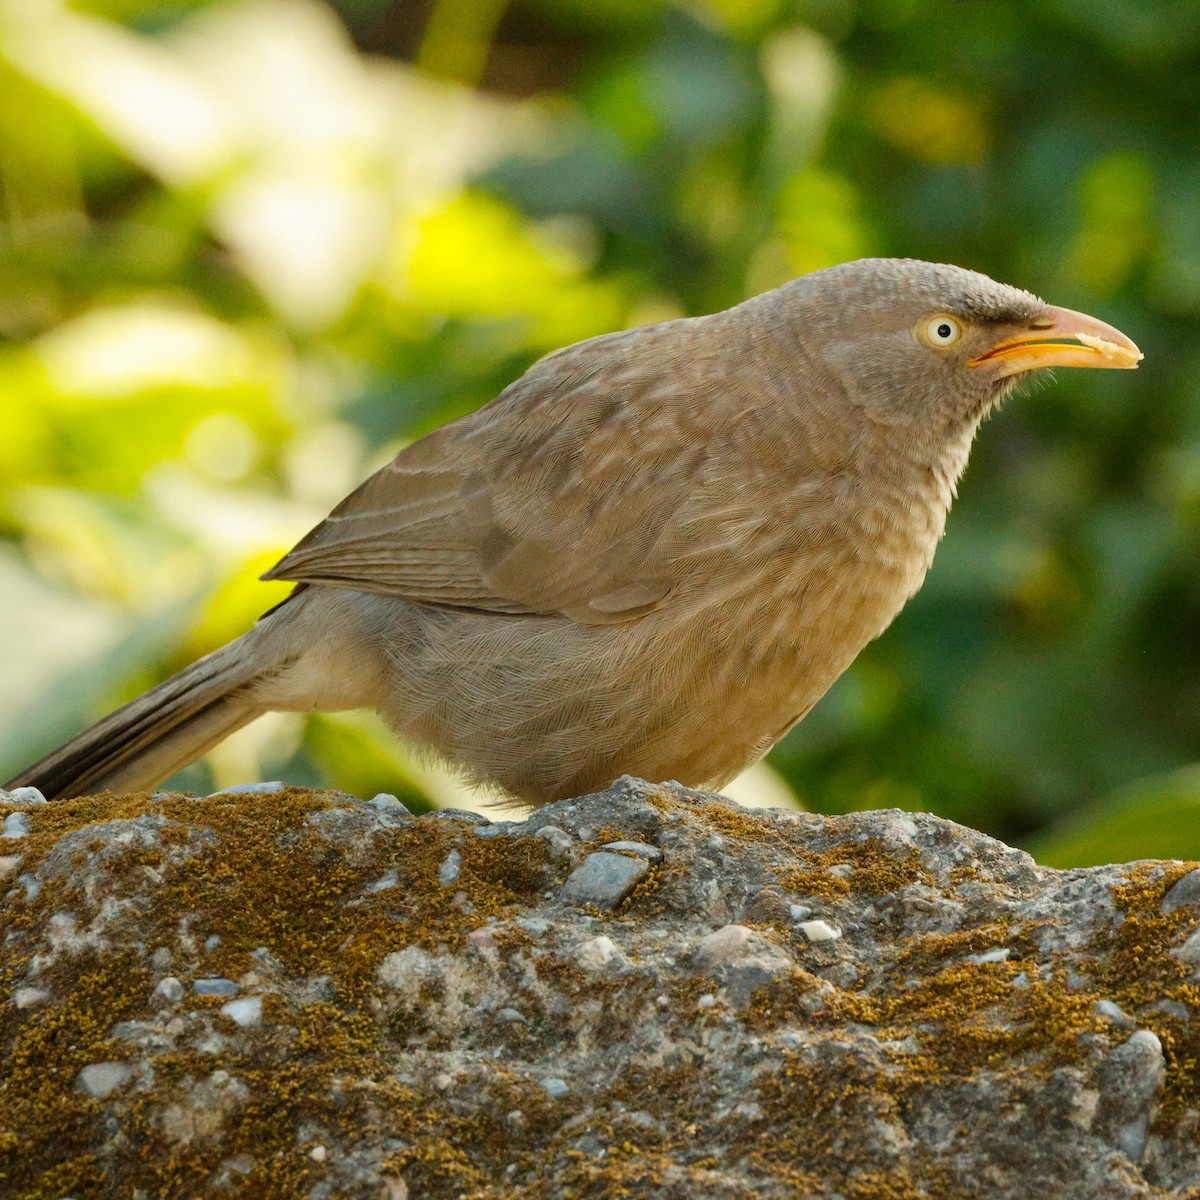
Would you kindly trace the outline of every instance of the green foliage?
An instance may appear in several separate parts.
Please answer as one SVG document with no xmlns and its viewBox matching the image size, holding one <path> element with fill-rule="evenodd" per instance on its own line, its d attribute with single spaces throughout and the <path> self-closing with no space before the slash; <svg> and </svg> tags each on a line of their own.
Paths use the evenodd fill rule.
<svg viewBox="0 0 1200 1200">
<path fill-rule="evenodd" d="M 1073 863 L 1148 853 L 1194 856 L 1195 775 L 1103 804 L 1105 794 L 1200 759 L 1200 119 L 1193 95 L 1200 40 L 1196 5 L 918 0 L 438 0 L 428 7 L 377 0 L 113 0 L 0 5 L 0 591 L 0 770 L 19 767 L 89 718 L 236 633 L 281 594 L 255 577 L 402 442 L 486 401 L 542 352 L 607 329 L 725 306 L 801 272 L 867 253 L 954 260 L 1114 321 L 1147 351 L 1137 375 L 1075 372 L 1014 401 L 982 437 L 927 588 L 771 758 L 805 804 L 827 812 L 884 804 L 934 809 Z M 287 718 L 246 732 L 185 777 L 197 788 L 259 772 L 366 788 L 446 791 L 369 721 Z"/>
</svg>

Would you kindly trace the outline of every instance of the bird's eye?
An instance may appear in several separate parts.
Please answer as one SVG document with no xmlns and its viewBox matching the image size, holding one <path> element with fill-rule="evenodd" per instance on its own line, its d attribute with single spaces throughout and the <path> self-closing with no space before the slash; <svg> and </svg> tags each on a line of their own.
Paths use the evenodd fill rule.
<svg viewBox="0 0 1200 1200">
<path fill-rule="evenodd" d="M 937 314 L 926 321 L 924 330 L 926 338 L 933 347 L 944 348 L 954 344 L 961 337 L 962 329 L 958 320 L 946 314 Z"/>
</svg>

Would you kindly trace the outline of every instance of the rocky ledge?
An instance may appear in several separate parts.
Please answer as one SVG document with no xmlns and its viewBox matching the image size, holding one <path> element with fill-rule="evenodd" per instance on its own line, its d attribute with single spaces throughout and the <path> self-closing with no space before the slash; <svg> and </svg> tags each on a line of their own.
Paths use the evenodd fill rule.
<svg viewBox="0 0 1200 1200">
<path fill-rule="evenodd" d="M 0 1196 L 38 1198 L 245 1196 L 334 1198 L 809 1197 L 856 1200 L 1200 1197 L 1200 869 L 1159 861 L 1058 873 L 983 835 L 931 816 L 891 811 L 837 817 L 743 810 L 721 798 L 624 778 L 606 792 L 552 805 L 517 823 L 448 811 L 414 818 L 396 801 L 266 786 L 199 798 L 168 794 L 95 797 L 46 805 L 36 794 L 0 794 L 3 1064 L 0 1068 Z"/>
</svg>

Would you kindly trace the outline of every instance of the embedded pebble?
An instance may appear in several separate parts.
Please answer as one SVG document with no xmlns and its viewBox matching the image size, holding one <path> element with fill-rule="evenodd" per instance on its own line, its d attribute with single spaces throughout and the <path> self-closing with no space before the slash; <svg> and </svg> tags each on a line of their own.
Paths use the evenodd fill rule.
<svg viewBox="0 0 1200 1200">
<path fill-rule="evenodd" d="M 1110 1055 L 1101 1072 L 1099 1100 L 1095 1122 L 1095 1131 L 1134 1163 L 1140 1162 L 1145 1151 L 1159 1091 L 1165 1079 L 1166 1070 L 1162 1046 L 1158 1037 L 1150 1030 L 1138 1029 Z"/>
<path fill-rule="evenodd" d="M 206 952 L 211 952 L 221 944 L 221 939 L 220 935 L 214 934 L 205 939 L 204 948 Z"/>
<path fill-rule="evenodd" d="M 94 1098 L 102 1099 L 125 1083 L 133 1073 L 133 1068 L 127 1062 L 107 1061 L 86 1066 L 79 1073 L 76 1080 L 77 1089 Z"/>
<path fill-rule="evenodd" d="M 7 791 L 0 789 L 0 803 L 11 805 L 44 805 L 48 803 L 40 789 L 32 786 L 23 786 Z"/>
<path fill-rule="evenodd" d="M 599 908 L 612 908 L 621 902 L 649 871 L 649 863 L 643 858 L 598 851 L 591 854 L 569 876 L 560 893 L 562 903 L 581 905 L 591 904 Z"/>
<path fill-rule="evenodd" d="M 1188 907 L 1200 904 L 1200 869 L 1195 869 L 1182 877 L 1168 890 L 1161 903 L 1161 911 L 1165 914 L 1169 914 L 1183 907 Z"/>
<path fill-rule="evenodd" d="M 829 924 L 822 919 L 799 922 L 797 927 L 805 936 L 809 942 L 815 943 L 839 939 L 842 935 L 841 930 Z"/>
<path fill-rule="evenodd" d="M 10 814 L 5 818 L 3 826 L 3 838 L 13 840 L 26 837 L 31 832 L 31 823 L 29 813 L 22 811 L 18 811 Z"/>
<path fill-rule="evenodd" d="M 1200 928 L 1190 935 L 1182 945 L 1169 951 L 1173 956 L 1194 967 L 1200 965 Z"/>
<path fill-rule="evenodd" d="M 575 844 L 575 839 L 568 833 L 555 825 L 544 825 L 535 832 L 534 836 L 546 842 L 553 856 L 560 858 L 566 856 Z"/>
<path fill-rule="evenodd" d="M 26 1010 L 42 1006 L 50 1000 L 52 994 L 46 989 L 34 987 L 24 987 L 13 990 L 13 1000 L 15 1007 L 19 1010 Z"/>
<path fill-rule="evenodd" d="M 584 941 L 576 951 L 576 960 L 583 970 L 594 971 L 601 970 L 613 965 L 622 965 L 628 962 L 626 956 L 609 937 L 603 935 Z"/>
<path fill-rule="evenodd" d="M 1011 949 L 1007 947 L 1002 947 L 975 954 L 969 955 L 967 961 L 978 965 L 992 963 L 1005 963 L 1011 955 Z"/>
<path fill-rule="evenodd" d="M 378 811 L 396 817 L 413 817 L 412 812 L 395 795 L 387 793 L 380 793 L 365 803 Z"/>
<path fill-rule="evenodd" d="M 232 997 L 237 995 L 238 985 L 229 979 L 218 977 L 209 977 L 195 980 L 193 986 L 195 993 L 199 995 L 221 997 Z"/>
<path fill-rule="evenodd" d="M 812 908 L 808 906 L 800 904 L 790 904 L 789 911 L 792 921 L 801 922 L 808 920 L 812 915 Z"/>
<path fill-rule="evenodd" d="M 364 890 L 368 893 L 375 893 L 395 887 L 398 881 L 398 869 L 393 867 L 388 869 L 381 877 L 368 885 Z"/>
<path fill-rule="evenodd" d="M 697 1001 L 697 1006 L 702 1009 L 710 1009 L 716 1006 L 716 997 L 711 993 L 707 993 L 700 996 Z"/>
<path fill-rule="evenodd" d="M 461 853 L 456 849 L 452 849 L 440 866 L 438 876 L 441 886 L 449 887 L 458 880 L 463 861 Z"/>
<path fill-rule="evenodd" d="M 184 987 L 180 980 L 173 976 L 167 976 L 159 981 L 154 990 L 154 994 L 159 996 L 171 1003 L 178 1003 L 184 995 Z"/>
<path fill-rule="evenodd" d="M 232 786 L 210 794 L 209 798 L 224 796 L 253 795 L 263 795 L 280 793 L 286 791 L 288 785 L 281 781 L 267 781 L 269 782 L 249 783 Z"/>
<path fill-rule="evenodd" d="M 0 856 L 0 881 L 6 878 L 17 870 L 22 862 L 23 856 L 19 855 L 8 855 L 4 856 Z"/>
<path fill-rule="evenodd" d="M 1100 999 L 1095 1002 L 1093 1009 L 1096 1015 L 1120 1025 L 1134 1025 L 1133 1019 L 1114 1001 L 1107 999 Z"/>
<path fill-rule="evenodd" d="M 322 1163 L 326 1161 L 327 1153 L 325 1146 L 319 1144 L 312 1147 L 309 1151 L 309 1157 L 314 1161 L 318 1163 Z"/>
<path fill-rule="evenodd" d="M 541 1086 L 546 1093 L 552 1098 L 560 1098 L 569 1092 L 569 1088 L 566 1082 L 560 1078 L 555 1077 L 552 1077 L 541 1080 Z"/>
<path fill-rule="evenodd" d="M 221 1006 L 220 1011 L 234 1021 L 240 1026 L 248 1028 L 258 1027 L 262 1022 L 262 996 L 254 996 L 233 1000 Z"/>
</svg>

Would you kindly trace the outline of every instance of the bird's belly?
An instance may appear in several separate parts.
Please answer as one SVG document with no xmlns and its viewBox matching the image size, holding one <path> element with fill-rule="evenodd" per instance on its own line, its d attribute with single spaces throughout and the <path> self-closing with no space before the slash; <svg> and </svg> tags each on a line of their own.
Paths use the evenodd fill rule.
<svg viewBox="0 0 1200 1200">
<path fill-rule="evenodd" d="M 398 733 L 439 751 L 479 781 L 495 783 L 523 801 L 540 803 L 601 788 L 622 773 L 696 786 L 725 784 L 755 761 L 814 705 L 865 644 L 885 628 L 915 586 L 910 571 L 876 563 L 851 575 L 853 587 L 842 586 L 846 572 L 808 572 L 797 580 L 785 571 L 676 619 L 668 612 L 618 625 L 586 626 L 558 617 L 513 617 L 426 608 L 397 601 L 396 619 L 389 621 L 390 688 L 384 714 Z"/>
</svg>

